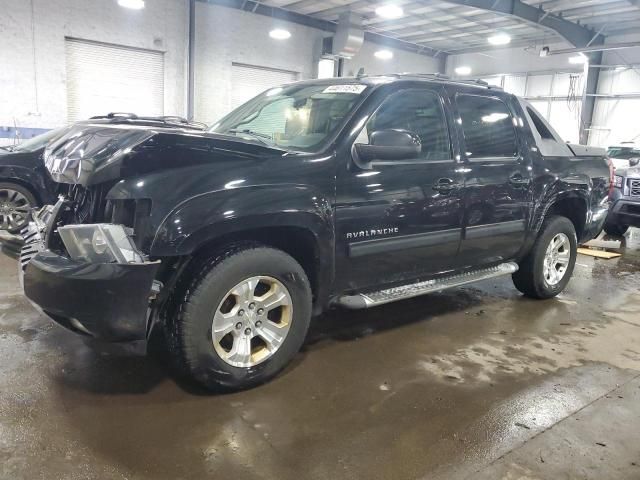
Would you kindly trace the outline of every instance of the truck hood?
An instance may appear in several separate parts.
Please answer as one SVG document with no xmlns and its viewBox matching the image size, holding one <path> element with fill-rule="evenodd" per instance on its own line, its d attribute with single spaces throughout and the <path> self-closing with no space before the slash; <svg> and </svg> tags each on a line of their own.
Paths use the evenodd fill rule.
<svg viewBox="0 0 640 480">
<path fill-rule="evenodd" d="M 45 165 L 55 182 L 87 186 L 159 170 L 179 168 L 196 164 L 216 162 L 223 160 L 261 158 L 284 155 L 285 151 L 241 138 L 181 128 L 161 128 L 132 125 L 78 124 L 70 129 L 67 133 L 47 146 L 44 153 Z"/>
</svg>

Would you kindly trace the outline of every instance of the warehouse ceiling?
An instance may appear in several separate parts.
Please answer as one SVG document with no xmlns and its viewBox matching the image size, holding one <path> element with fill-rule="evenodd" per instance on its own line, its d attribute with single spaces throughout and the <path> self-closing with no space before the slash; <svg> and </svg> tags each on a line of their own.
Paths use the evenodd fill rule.
<svg viewBox="0 0 640 480">
<path fill-rule="evenodd" d="M 494 33 L 507 33 L 511 38 L 511 47 L 555 42 L 563 40 L 559 33 L 511 15 L 504 15 L 490 10 L 499 4 L 509 4 L 511 0 L 486 0 L 487 9 L 482 9 L 460 4 L 465 2 L 451 2 L 431 0 L 397 0 L 393 2 L 404 10 L 403 16 L 395 19 L 384 19 L 375 13 L 376 8 L 389 2 L 370 0 L 267 0 L 259 3 L 280 8 L 322 20 L 336 22 L 340 13 L 351 11 L 362 17 L 365 30 L 451 54 L 486 50 L 489 46 L 486 39 Z M 592 30 L 594 35 L 598 32 L 606 36 L 640 31 L 640 0 L 523 0 L 523 3 L 540 9 L 540 18 L 547 16 L 558 16 Z"/>
</svg>

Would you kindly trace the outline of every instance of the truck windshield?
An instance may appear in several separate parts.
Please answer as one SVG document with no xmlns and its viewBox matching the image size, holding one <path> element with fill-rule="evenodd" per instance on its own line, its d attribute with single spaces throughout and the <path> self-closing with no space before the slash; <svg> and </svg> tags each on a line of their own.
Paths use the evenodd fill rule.
<svg viewBox="0 0 640 480">
<path fill-rule="evenodd" d="M 234 110 L 210 128 L 210 132 L 237 136 L 287 150 L 312 151 L 336 132 L 361 97 L 367 86 L 360 84 L 313 85 L 296 84 L 268 90 Z"/>
</svg>

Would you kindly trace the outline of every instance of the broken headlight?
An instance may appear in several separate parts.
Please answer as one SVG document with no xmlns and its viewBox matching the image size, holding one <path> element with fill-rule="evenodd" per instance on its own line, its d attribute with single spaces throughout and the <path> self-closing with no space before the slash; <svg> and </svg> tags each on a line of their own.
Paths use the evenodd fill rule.
<svg viewBox="0 0 640 480">
<path fill-rule="evenodd" d="M 58 228 L 58 232 L 71 258 L 75 260 L 81 260 L 93 263 L 141 263 L 145 260 L 136 247 L 129 233 L 130 230 L 121 225 L 109 224 L 82 224 L 80 225 L 67 225 Z"/>
</svg>

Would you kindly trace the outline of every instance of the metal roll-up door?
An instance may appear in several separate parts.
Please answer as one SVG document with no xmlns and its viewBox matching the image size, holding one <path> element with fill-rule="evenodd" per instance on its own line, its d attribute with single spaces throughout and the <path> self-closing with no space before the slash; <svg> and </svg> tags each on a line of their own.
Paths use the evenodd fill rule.
<svg viewBox="0 0 640 480">
<path fill-rule="evenodd" d="M 128 112 L 146 116 L 164 115 L 164 54 L 160 52 L 74 39 L 66 39 L 67 105 L 68 121 L 71 122 L 111 112 Z"/>
<path fill-rule="evenodd" d="M 232 63 L 232 72 L 231 107 L 232 110 L 255 96 L 268 89 L 283 84 L 294 82 L 298 80 L 298 73 L 296 72 L 255 66 L 236 63 Z"/>
</svg>

